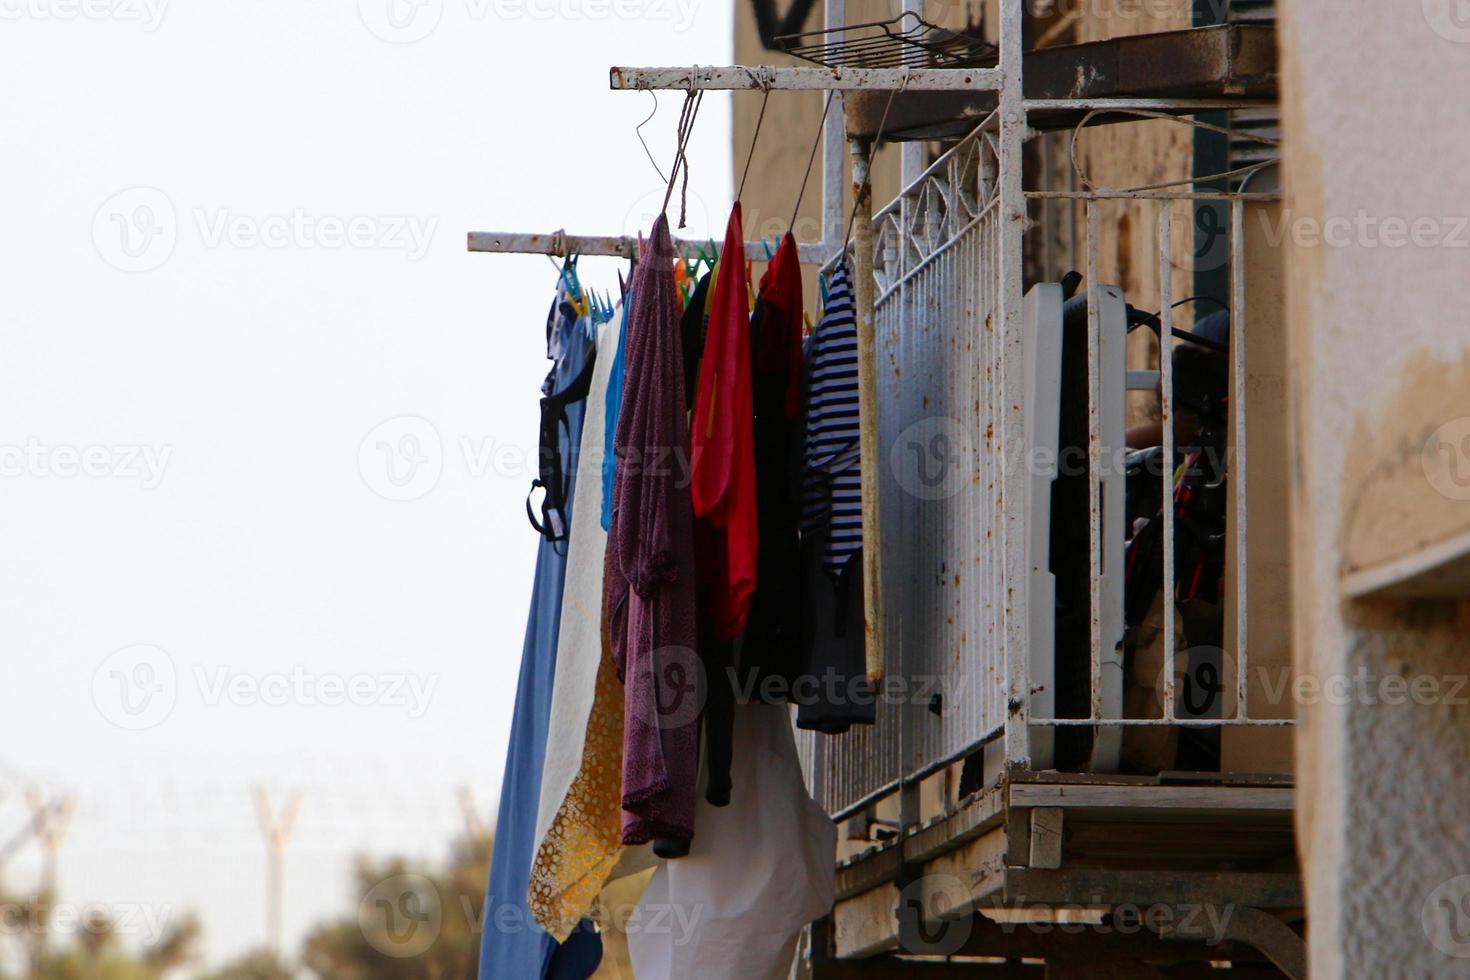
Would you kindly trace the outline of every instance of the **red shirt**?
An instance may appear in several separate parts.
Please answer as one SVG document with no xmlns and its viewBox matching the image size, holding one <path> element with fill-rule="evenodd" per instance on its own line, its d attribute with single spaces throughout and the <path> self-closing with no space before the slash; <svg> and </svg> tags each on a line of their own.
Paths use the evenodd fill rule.
<svg viewBox="0 0 1470 980">
<path fill-rule="evenodd" d="M 783 238 L 761 280 L 758 294 L 759 302 L 766 307 L 756 344 L 757 371 L 786 379 L 783 408 L 786 418 L 793 418 L 799 413 L 800 407 L 803 332 L 803 292 L 798 245 L 789 231 Z"/>
<path fill-rule="evenodd" d="M 730 215 L 714 291 L 691 419 L 691 487 L 695 517 L 701 526 L 696 561 L 718 640 L 732 640 L 742 632 L 755 586 L 758 543 L 748 296 L 746 284 L 741 204 L 737 200 Z"/>
</svg>

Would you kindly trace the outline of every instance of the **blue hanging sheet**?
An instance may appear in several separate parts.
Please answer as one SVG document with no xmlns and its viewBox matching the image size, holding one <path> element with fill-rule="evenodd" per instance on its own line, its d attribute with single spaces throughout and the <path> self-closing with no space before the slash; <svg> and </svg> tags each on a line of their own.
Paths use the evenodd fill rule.
<svg viewBox="0 0 1470 980">
<path fill-rule="evenodd" d="M 556 532 L 540 541 L 498 813 L 481 937 L 480 980 L 586 980 L 601 961 L 601 938 L 585 921 L 560 945 L 535 922 L 526 902 L 549 721 L 565 569 L 566 541 Z M 595 332 L 590 317 L 579 315 L 563 284 L 548 320 L 548 355 L 554 365 L 543 386 L 543 395 L 556 400 L 567 399 L 555 439 L 562 464 L 561 514 L 569 527 L 584 412 L 586 383 L 595 355 Z"/>
</svg>

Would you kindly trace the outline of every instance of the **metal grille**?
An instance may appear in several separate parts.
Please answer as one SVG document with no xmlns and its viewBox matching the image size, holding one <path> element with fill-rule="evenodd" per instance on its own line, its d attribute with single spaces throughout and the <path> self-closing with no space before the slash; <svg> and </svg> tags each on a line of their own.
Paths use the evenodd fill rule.
<svg viewBox="0 0 1470 980">
<path fill-rule="evenodd" d="M 1140 192 L 1077 193 L 1034 191 L 1028 197 L 1086 200 L 1086 266 L 1091 287 L 1088 294 L 1089 452 L 1095 467 L 1102 454 L 1113 451 L 1104 437 L 1099 369 L 1103 318 L 1099 310 L 1110 287 L 1095 285 L 1102 203 L 1109 201 L 1150 201 L 1155 220 L 1159 285 L 1163 417 L 1174 418 L 1171 350 L 1174 300 L 1173 205 L 1181 201 L 1216 201 L 1224 206 L 1228 215 L 1230 414 L 1229 484 L 1233 487 L 1226 531 L 1234 546 L 1234 590 L 1224 601 L 1232 616 L 1227 627 L 1234 637 L 1232 648 L 1218 651 L 1222 698 L 1207 715 L 1183 715 L 1177 709 L 1176 678 L 1189 651 L 1175 648 L 1175 602 L 1163 602 L 1162 703 L 1157 717 L 1125 717 L 1120 705 L 1100 696 L 1110 653 L 1120 636 L 1097 629 L 1100 618 L 1120 611 L 1111 606 L 1122 597 L 1105 598 L 1100 587 L 1101 570 L 1096 560 L 1105 529 L 1095 493 L 1091 515 L 1093 627 L 1089 655 L 1092 708 L 1087 719 L 1059 718 L 1049 714 L 1042 698 L 1030 706 L 1030 723 L 1035 726 L 1083 725 L 1116 739 L 1118 727 L 1157 726 L 1201 727 L 1290 725 L 1291 719 L 1252 716 L 1249 700 L 1247 516 L 1247 380 L 1245 368 L 1246 318 L 1244 208 L 1248 200 L 1272 201 L 1272 194 Z M 1161 545 L 1165 594 L 1171 595 L 1180 573 L 1174 562 L 1177 529 L 1172 506 L 1164 506 Z M 1048 621 L 1033 622 L 1031 644 L 1045 655 L 1054 641 Z M 1035 766 L 1047 767 L 1047 738 L 1032 736 Z M 1161 475 L 1163 500 L 1172 500 L 1174 470 L 1168 467 Z M 1164 457 L 1174 458 L 1173 426 L 1164 426 Z M 1034 373 L 1027 385 L 1039 382 Z"/>
<path fill-rule="evenodd" d="M 941 28 L 922 19 L 917 13 L 910 11 L 891 19 L 784 36 L 776 38 L 786 53 L 832 68 L 956 68 L 995 65 L 998 50 L 979 36 Z"/>
<path fill-rule="evenodd" d="M 997 388 L 1000 370 L 996 124 L 994 115 L 927 169 L 901 196 L 874 217 L 879 435 L 879 492 L 888 678 L 879 701 L 876 724 L 824 742 L 823 778 L 810 780 L 818 797 L 833 814 L 843 815 L 970 752 L 1004 726 L 1004 677 L 999 604 L 1001 585 Z M 807 744 L 803 757 L 814 767 L 817 748 Z"/>
</svg>

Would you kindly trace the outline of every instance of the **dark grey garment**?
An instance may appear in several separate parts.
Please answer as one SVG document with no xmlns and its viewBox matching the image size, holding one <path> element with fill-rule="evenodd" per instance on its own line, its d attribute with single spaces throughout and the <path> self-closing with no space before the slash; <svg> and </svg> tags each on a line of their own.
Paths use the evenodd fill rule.
<svg viewBox="0 0 1470 980">
<path fill-rule="evenodd" d="M 792 686 L 792 701 L 797 704 L 797 727 L 834 734 L 845 733 L 852 724 L 873 724 L 876 712 L 876 696 L 866 677 L 862 561 L 856 555 L 836 580 L 827 572 L 825 538 L 818 536 L 803 540 L 801 557 L 805 596 L 801 638 L 803 666 Z"/>
</svg>

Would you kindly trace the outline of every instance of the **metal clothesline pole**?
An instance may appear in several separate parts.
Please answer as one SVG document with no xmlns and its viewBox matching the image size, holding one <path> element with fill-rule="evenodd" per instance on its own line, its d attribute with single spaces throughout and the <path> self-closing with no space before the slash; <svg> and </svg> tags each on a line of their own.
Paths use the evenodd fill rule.
<svg viewBox="0 0 1470 980">
<path fill-rule="evenodd" d="M 540 254 L 562 257 L 573 255 L 615 257 L 630 259 L 638 255 L 639 240 L 631 236 L 593 236 L 571 235 L 558 232 L 541 233 L 471 232 L 468 236 L 468 251 L 473 252 L 509 254 Z M 823 263 L 830 255 L 823 251 L 823 243 L 803 243 L 798 246 L 802 263 Z M 675 239 L 676 254 L 702 250 L 708 254 L 711 247 L 710 240 Z M 746 242 L 746 258 L 765 260 L 769 243 Z M 712 245 L 717 254 L 722 248 L 722 242 L 716 241 Z"/>
<path fill-rule="evenodd" d="M 1003 77 L 997 68 L 883 68 L 736 66 L 684 66 L 680 67 L 614 67 L 610 69 L 610 87 L 614 90 L 768 90 L 801 91 L 857 90 L 958 91 L 1000 91 Z"/>
</svg>

